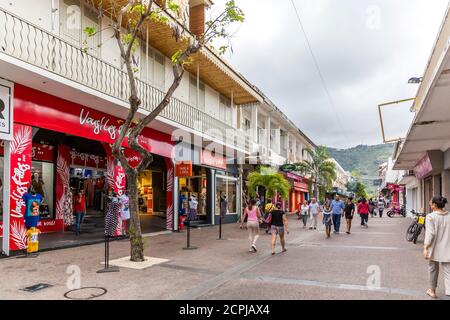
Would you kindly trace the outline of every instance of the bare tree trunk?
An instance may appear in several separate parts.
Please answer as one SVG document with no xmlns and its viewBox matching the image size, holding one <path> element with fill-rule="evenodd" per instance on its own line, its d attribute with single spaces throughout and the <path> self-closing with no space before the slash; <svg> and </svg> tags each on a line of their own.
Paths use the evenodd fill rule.
<svg viewBox="0 0 450 320">
<path fill-rule="evenodd" d="M 314 196 L 318 201 L 319 197 L 319 193 L 317 181 L 315 181 L 314 184 Z"/>
<path fill-rule="evenodd" d="M 141 231 L 139 215 L 138 194 L 138 186 L 137 182 L 138 174 L 134 169 L 131 168 L 126 170 L 127 182 L 127 186 L 129 199 L 130 217 L 130 244 L 131 242 L 130 251 L 131 261 L 138 262 L 144 262 L 144 244 Z"/>
</svg>

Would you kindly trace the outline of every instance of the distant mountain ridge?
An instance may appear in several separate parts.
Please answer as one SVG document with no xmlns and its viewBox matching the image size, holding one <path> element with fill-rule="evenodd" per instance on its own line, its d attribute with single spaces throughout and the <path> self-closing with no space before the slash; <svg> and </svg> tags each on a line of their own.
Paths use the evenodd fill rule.
<svg viewBox="0 0 450 320">
<path fill-rule="evenodd" d="M 392 156 L 394 145 L 390 144 L 380 144 L 371 146 L 363 145 L 359 145 L 355 147 L 347 149 L 342 149 L 328 148 L 330 157 L 335 158 L 344 169 L 350 172 L 354 171 L 359 171 L 365 181 L 373 180 L 378 177 L 378 166 L 386 162 Z M 367 187 L 373 190 L 372 186 L 366 183 Z"/>
</svg>

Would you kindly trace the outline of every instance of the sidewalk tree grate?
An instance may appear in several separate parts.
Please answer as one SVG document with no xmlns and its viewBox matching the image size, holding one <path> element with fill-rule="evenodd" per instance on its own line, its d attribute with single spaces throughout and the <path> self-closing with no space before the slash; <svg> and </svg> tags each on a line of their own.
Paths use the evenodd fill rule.
<svg viewBox="0 0 450 320">
<path fill-rule="evenodd" d="M 44 283 L 41 283 L 34 285 L 21 289 L 20 290 L 33 293 L 47 288 L 53 287 L 53 285 L 48 284 Z"/>
<path fill-rule="evenodd" d="M 82 287 L 84 288 L 76 289 L 72 290 L 65 293 L 64 297 L 71 300 L 88 300 L 97 298 L 102 296 L 106 294 L 107 292 L 108 291 L 104 288 L 100 287 Z"/>
</svg>

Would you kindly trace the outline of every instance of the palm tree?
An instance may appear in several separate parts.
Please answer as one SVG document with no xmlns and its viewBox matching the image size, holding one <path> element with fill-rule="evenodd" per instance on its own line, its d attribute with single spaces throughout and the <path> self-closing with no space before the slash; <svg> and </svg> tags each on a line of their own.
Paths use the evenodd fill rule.
<svg viewBox="0 0 450 320">
<path fill-rule="evenodd" d="M 270 167 L 261 167 L 248 175 L 249 186 L 249 192 L 251 196 L 255 196 L 258 187 L 264 187 L 266 191 L 265 199 L 274 197 L 276 194 L 280 195 L 283 199 L 287 199 L 289 196 L 289 192 L 291 188 L 291 185 L 287 179 L 283 175 L 279 173 L 274 169 Z"/>
<path fill-rule="evenodd" d="M 305 175 L 310 175 L 314 185 L 314 195 L 317 199 L 319 196 L 319 192 L 318 186 L 322 186 L 326 189 L 330 188 L 333 182 L 337 177 L 335 164 L 331 160 L 328 153 L 326 147 L 320 146 L 314 150 L 310 149 L 305 149 L 306 153 L 309 155 L 309 159 L 303 161 L 303 162 L 295 164 L 296 170 L 300 172 Z"/>
</svg>

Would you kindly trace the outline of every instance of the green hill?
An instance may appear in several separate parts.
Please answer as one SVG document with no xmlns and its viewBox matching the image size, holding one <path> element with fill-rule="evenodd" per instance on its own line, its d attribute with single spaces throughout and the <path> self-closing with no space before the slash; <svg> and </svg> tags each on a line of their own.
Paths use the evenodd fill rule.
<svg viewBox="0 0 450 320">
<path fill-rule="evenodd" d="M 394 144 L 381 144 L 379 145 L 370 146 L 364 145 L 360 145 L 353 148 L 345 149 L 340 149 L 328 148 L 331 157 L 336 159 L 343 168 L 348 171 L 358 171 L 362 176 L 368 190 L 374 191 L 376 188 L 369 182 L 375 180 L 378 176 L 378 166 L 388 161 L 388 158 L 392 156 Z"/>
</svg>

